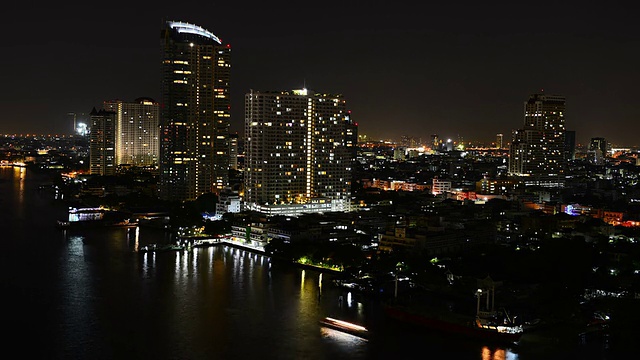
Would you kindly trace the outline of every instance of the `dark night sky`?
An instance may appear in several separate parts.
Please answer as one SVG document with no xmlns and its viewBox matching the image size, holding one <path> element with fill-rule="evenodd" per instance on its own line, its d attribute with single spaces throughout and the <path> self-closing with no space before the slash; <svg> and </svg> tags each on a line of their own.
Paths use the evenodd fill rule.
<svg viewBox="0 0 640 360">
<path fill-rule="evenodd" d="M 242 132 L 244 94 L 250 90 L 282 90 L 306 87 L 319 91 L 343 94 L 362 133 L 374 138 L 399 139 L 403 134 L 427 139 L 431 134 L 468 141 L 494 141 L 496 133 L 504 133 L 507 141 L 512 131 L 523 125 L 523 103 L 529 95 L 540 91 L 567 96 L 566 127 L 575 131 L 579 143 L 600 135 L 618 146 L 640 145 L 640 106 L 638 87 L 640 83 L 640 32 L 635 12 L 624 6 L 591 2 L 568 5 L 557 2 L 470 2 L 459 2 L 377 1 L 308 2 L 228 1 L 125 2 L 116 0 L 97 5 L 50 2 L 43 6 L 21 1 L 12 14 L 5 14 L 1 65 L 0 133 L 70 133 L 72 127 L 65 114 L 69 112 L 85 113 L 111 99 L 159 98 L 160 25 L 163 18 L 193 23 L 209 30 L 232 45 L 232 130 Z"/>
</svg>

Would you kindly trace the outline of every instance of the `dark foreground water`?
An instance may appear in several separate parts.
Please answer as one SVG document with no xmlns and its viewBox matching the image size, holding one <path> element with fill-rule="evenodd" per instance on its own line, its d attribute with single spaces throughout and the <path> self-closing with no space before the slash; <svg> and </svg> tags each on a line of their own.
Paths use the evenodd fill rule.
<svg viewBox="0 0 640 360">
<path fill-rule="evenodd" d="M 128 229 L 58 230 L 54 225 L 56 220 L 66 218 L 65 204 L 38 190 L 40 184 L 49 181 L 47 176 L 22 168 L 0 167 L 1 288 L 3 357 L 35 359 L 417 359 L 574 359 L 627 358 L 611 356 L 603 343 L 556 347 L 547 344 L 507 347 L 457 340 L 446 335 L 414 329 L 390 322 L 381 317 L 376 302 L 331 287 L 331 275 L 273 262 L 266 256 L 226 246 L 199 248 L 189 252 L 172 252 L 146 255 L 136 252 L 137 246 L 167 240 L 168 234 L 151 228 Z M 320 327 L 317 320 L 325 316 L 338 317 L 365 324 L 374 332 L 368 341 Z"/>
</svg>

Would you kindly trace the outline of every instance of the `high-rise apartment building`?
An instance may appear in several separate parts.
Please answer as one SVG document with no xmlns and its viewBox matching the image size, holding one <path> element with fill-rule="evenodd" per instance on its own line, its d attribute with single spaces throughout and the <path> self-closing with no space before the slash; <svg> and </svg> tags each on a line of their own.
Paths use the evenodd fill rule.
<svg viewBox="0 0 640 360">
<path fill-rule="evenodd" d="M 349 160 L 353 166 L 357 160 L 358 146 L 358 125 L 351 117 L 351 111 L 348 111 L 345 120 L 345 124 L 346 128 L 345 131 L 345 142 L 350 158 Z"/>
<path fill-rule="evenodd" d="M 231 101 L 230 94 L 231 48 L 211 32 L 199 26 L 182 22 L 166 21 L 161 31 L 161 51 L 162 57 L 161 72 L 160 149 L 159 169 L 160 173 L 159 194 L 162 199 L 179 201 L 192 200 L 203 194 L 211 192 L 217 193 L 229 185 L 229 147 L 228 143 Z"/>
<path fill-rule="evenodd" d="M 90 174 L 104 176 L 115 175 L 116 170 L 115 147 L 115 133 L 116 113 L 111 111 L 102 110 L 98 111 L 94 108 L 90 114 L 90 132 L 89 136 L 90 140 Z"/>
<path fill-rule="evenodd" d="M 271 215 L 281 214 L 292 215 L 308 212 L 350 211 L 351 166 L 350 151 L 346 144 L 349 117 L 343 95 L 318 93 L 304 89 L 300 90 L 261 92 L 253 90 L 245 96 L 245 141 L 244 200 L 246 208 Z"/>
<path fill-rule="evenodd" d="M 532 94 L 524 104 L 524 128 L 514 131 L 509 153 L 509 174 L 521 177 L 525 185 L 534 185 L 548 187 L 564 187 L 564 175 L 566 163 L 565 150 L 565 114 L 566 100 L 564 96 L 556 95 L 540 94 Z"/>
<path fill-rule="evenodd" d="M 159 104 L 152 99 L 148 98 L 139 98 L 132 102 L 125 102 L 121 100 L 104 101 L 103 105 L 103 109 L 116 113 L 115 134 L 116 134 L 115 143 L 116 165 L 128 165 L 140 167 L 153 166 L 158 166 L 159 150 Z"/>
</svg>

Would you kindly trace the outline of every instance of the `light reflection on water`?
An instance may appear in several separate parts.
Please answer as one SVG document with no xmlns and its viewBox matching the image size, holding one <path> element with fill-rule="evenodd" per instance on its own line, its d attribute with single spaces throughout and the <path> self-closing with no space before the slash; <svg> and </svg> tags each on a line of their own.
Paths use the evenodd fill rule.
<svg viewBox="0 0 640 360">
<path fill-rule="evenodd" d="M 354 347 L 362 347 L 367 345 L 367 340 L 354 335 L 343 332 L 333 329 L 325 327 L 320 327 L 322 337 L 329 341 L 331 341 L 331 345 L 345 348 Z"/>
<path fill-rule="evenodd" d="M 493 350 L 486 346 L 481 349 L 482 354 L 481 355 L 482 360 L 518 360 L 518 355 L 511 352 L 510 350 L 501 348 L 497 348 Z"/>
</svg>

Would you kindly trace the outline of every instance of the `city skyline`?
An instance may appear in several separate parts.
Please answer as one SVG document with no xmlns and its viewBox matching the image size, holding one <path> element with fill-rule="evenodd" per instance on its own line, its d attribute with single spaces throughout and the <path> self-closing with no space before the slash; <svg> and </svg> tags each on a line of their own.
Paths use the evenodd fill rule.
<svg viewBox="0 0 640 360">
<path fill-rule="evenodd" d="M 602 137 L 615 146 L 637 146 L 634 134 L 640 128 L 634 88 L 640 77 L 633 60 L 638 57 L 637 34 L 630 12 L 623 8 L 583 5 L 578 9 L 565 4 L 554 4 L 553 8 L 516 5 L 426 5 L 380 1 L 366 5 L 342 4 L 304 13 L 297 3 L 253 4 L 244 8 L 228 4 L 160 4 L 152 7 L 116 2 L 99 12 L 78 8 L 42 8 L 36 13 L 19 9 L 5 24 L 12 34 L 4 41 L 7 54 L 0 64 L 7 70 L 2 89 L 0 133 L 69 133 L 73 130 L 67 112 L 86 113 L 110 99 L 129 101 L 146 96 L 160 102 L 160 47 L 157 30 L 164 19 L 194 23 L 212 32 L 232 46 L 231 131 L 242 132 L 244 120 L 244 96 L 251 91 L 278 91 L 305 88 L 341 94 L 347 99 L 353 120 L 359 124 L 359 132 L 373 138 L 400 139 L 404 134 L 427 140 L 432 133 L 456 140 L 493 142 L 499 132 L 503 134 L 505 144 L 511 142 L 511 133 L 523 123 L 523 104 L 531 93 L 561 94 L 567 98 L 566 130 L 575 131 L 577 143 L 588 143 L 590 138 Z"/>
</svg>

